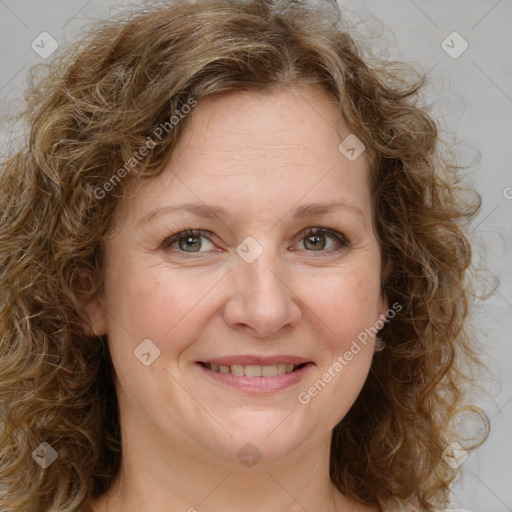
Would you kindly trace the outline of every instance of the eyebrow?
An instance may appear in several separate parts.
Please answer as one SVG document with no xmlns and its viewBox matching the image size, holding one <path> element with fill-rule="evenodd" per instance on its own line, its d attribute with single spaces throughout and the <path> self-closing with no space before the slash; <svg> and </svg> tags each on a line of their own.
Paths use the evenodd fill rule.
<svg viewBox="0 0 512 512">
<path fill-rule="evenodd" d="M 152 219 L 165 213 L 174 213 L 182 211 L 188 212 L 199 218 L 211 219 L 218 218 L 225 223 L 229 217 L 233 217 L 226 209 L 216 206 L 210 206 L 200 203 L 184 203 L 175 205 L 157 208 L 149 212 L 140 219 L 136 225 L 138 227 L 149 223 Z M 304 204 L 300 206 L 294 211 L 293 218 L 299 220 L 311 216 L 325 214 L 335 210 L 344 210 L 359 215 L 364 219 L 364 215 L 361 209 L 356 206 L 349 203 L 337 201 Z"/>
</svg>

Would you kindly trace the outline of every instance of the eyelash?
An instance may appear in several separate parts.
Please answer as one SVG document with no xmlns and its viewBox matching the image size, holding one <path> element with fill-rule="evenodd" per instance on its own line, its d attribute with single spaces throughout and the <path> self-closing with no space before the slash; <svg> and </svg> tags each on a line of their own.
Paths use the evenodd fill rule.
<svg viewBox="0 0 512 512">
<path fill-rule="evenodd" d="M 320 254 L 314 254 L 314 257 L 323 256 L 321 255 L 337 253 L 351 246 L 349 241 L 345 236 L 345 235 L 329 228 L 322 228 L 316 227 L 314 228 L 306 228 L 298 235 L 299 241 L 300 241 L 310 236 L 314 236 L 318 235 L 323 236 L 329 236 L 335 239 L 337 243 L 336 247 L 327 250 L 311 251 L 306 250 L 309 252 L 314 253 L 318 252 Z M 212 233 L 208 231 L 199 229 L 187 229 L 165 238 L 159 246 L 164 250 L 172 250 L 170 246 L 181 239 L 188 237 L 198 237 L 202 236 L 208 238 Z M 201 252 L 189 252 L 176 249 L 177 252 L 188 254 L 201 254 Z"/>
</svg>

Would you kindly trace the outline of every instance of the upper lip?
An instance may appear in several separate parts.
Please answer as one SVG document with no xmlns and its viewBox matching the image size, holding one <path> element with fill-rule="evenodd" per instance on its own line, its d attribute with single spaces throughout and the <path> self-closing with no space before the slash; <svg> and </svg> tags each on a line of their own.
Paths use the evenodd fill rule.
<svg viewBox="0 0 512 512">
<path fill-rule="evenodd" d="M 250 355 L 240 355 L 238 356 L 230 356 L 211 358 L 205 359 L 197 362 L 212 364 L 231 366 L 232 365 L 254 365 L 267 366 L 281 364 L 292 364 L 297 365 L 312 362 L 301 357 L 289 355 L 264 356 Z"/>
</svg>

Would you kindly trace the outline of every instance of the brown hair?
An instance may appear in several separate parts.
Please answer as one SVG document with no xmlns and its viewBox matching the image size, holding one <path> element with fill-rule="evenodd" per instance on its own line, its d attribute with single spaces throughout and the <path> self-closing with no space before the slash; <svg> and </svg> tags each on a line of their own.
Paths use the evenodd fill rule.
<svg viewBox="0 0 512 512">
<path fill-rule="evenodd" d="M 32 67 L 23 118 L 28 128 L 24 142 L 2 162 L 0 186 L 0 329 L 0 406 L 3 410 L 0 434 L 0 482 L 6 487 L 0 497 L 0 510 L 42 512 L 56 509 L 79 510 L 89 497 L 105 493 L 120 467 L 121 450 L 119 418 L 107 338 L 100 339 L 85 333 L 79 283 L 83 270 L 91 270 L 96 277 L 91 296 L 101 290 L 103 277 L 103 243 L 128 184 L 159 174 L 188 123 L 186 115 L 176 124 L 168 121 L 188 103 L 234 91 L 315 85 L 328 92 L 350 129 L 366 146 L 378 235 L 386 268 L 381 285 L 390 302 L 403 306 L 381 332 L 387 350 L 375 355 L 367 381 L 354 406 L 334 430 L 331 454 L 331 478 L 341 492 L 363 502 L 383 506 L 391 500 L 411 500 L 428 510 L 447 502 L 450 481 L 459 473 L 442 460 L 442 452 L 455 440 L 469 450 L 474 449 L 455 430 L 454 421 L 465 403 L 463 387 L 475 380 L 474 368 L 481 368 L 474 333 L 469 333 L 467 318 L 471 293 L 469 224 L 480 208 L 480 197 L 463 183 L 460 168 L 442 151 L 437 126 L 417 100 L 426 78 L 405 64 L 374 60 L 350 34 L 350 26 L 333 3 L 323 0 L 317 4 L 256 0 L 180 0 L 141 6 L 93 26 L 79 41 L 66 47 L 51 63 Z M 44 440 L 56 450 L 59 459 L 44 470 L 32 460 L 31 453 Z M 154 134 L 157 126 L 164 126 L 160 139 Z"/>
</svg>

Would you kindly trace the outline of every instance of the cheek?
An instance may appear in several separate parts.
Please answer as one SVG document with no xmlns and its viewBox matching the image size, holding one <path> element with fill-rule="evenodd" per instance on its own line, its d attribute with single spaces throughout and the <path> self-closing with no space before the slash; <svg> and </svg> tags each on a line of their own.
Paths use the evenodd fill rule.
<svg viewBox="0 0 512 512">
<path fill-rule="evenodd" d="M 304 282 L 300 293 L 300 297 L 308 297 L 306 304 L 317 317 L 316 323 L 322 325 L 331 340 L 331 344 L 343 351 L 361 332 L 373 325 L 378 317 L 380 290 L 379 276 L 373 269 L 363 269 L 347 268 L 337 272 L 333 271 L 324 279 L 316 281 L 316 286 L 312 287 L 312 281 Z"/>
<path fill-rule="evenodd" d="M 179 340 L 188 340 L 200 326 L 200 319 L 207 316 L 205 309 L 208 304 L 208 294 L 219 277 L 210 275 L 192 277 L 183 272 L 171 272 L 163 265 L 148 266 L 131 264 L 126 260 L 119 259 L 111 264 L 109 278 L 106 283 L 107 309 L 107 321 L 109 325 L 109 338 L 113 355 L 117 353 L 120 359 L 132 355 L 134 349 L 145 339 L 151 339 L 162 353 L 178 353 L 184 348 Z"/>
<path fill-rule="evenodd" d="M 371 329 L 378 317 L 380 290 L 379 274 L 369 268 L 360 270 L 354 268 L 332 273 L 325 286 L 316 288 L 315 294 L 310 294 L 307 304 L 313 312 L 311 323 L 315 328 L 318 367 L 312 377 L 302 388 L 298 397 L 299 403 L 313 409 L 319 425 L 331 429 L 345 416 L 357 398 L 367 378 L 373 357 L 373 334 Z"/>
</svg>

